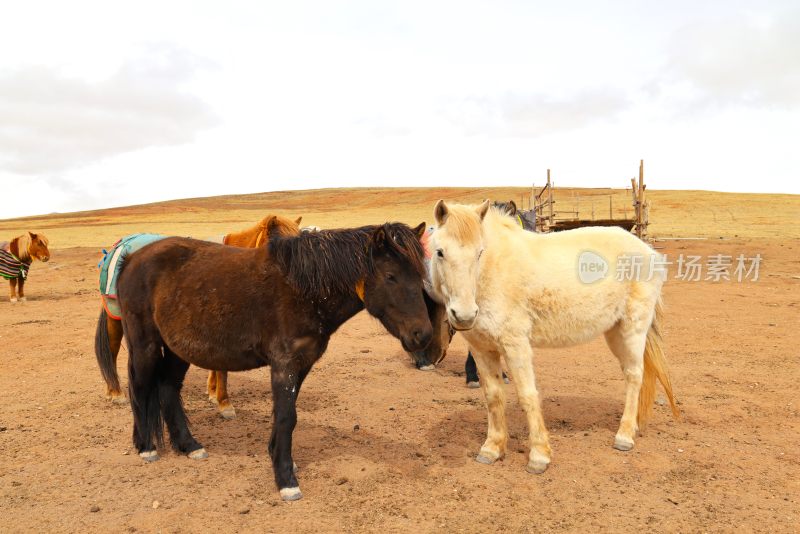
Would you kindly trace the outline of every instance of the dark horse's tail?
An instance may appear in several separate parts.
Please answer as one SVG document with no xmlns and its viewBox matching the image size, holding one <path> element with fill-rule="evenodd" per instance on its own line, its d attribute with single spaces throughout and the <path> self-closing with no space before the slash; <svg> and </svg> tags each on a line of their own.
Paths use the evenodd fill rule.
<svg viewBox="0 0 800 534">
<path fill-rule="evenodd" d="M 108 317 L 105 309 L 101 307 L 101 310 L 97 325 L 95 337 L 95 353 L 101 373 L 110 390 L 115 391 L 120 391 L 120 386 L 119 379 L 116 368 L 116 362 L 111 347 L 108 328 Z"/>
</svg>

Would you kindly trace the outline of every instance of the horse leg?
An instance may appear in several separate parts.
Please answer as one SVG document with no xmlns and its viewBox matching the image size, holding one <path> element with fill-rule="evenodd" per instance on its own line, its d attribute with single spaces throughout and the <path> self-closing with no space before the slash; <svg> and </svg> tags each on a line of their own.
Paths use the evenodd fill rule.
<svg viewBox="0 0 800 534">
<path fill-rule="evenodd" d="M 113 359 L 114 368 L 116 368 L 118 355 L 120 350 L 123 336 L 122 322 L 112 318 L 106 314 L 106 321 L 109 345 Z M 114 389 L 107 385 L 107 399 L 114 403 L 123 404 L 127 402 L 125 396 L 119 388 Z"/>
<path fill-rule="evenodd" d="M 541 407 L 541 400 L 536 386 L 533 365 L 533 352 L 528 340 L 520 340 L 519 342 L 505 346 L 505 358 L 518 395 L 518 399 L 526 414 L 529 428 L 529 439 L 530 449 L 528 466 L 526 468 L 529 472 L 539 474 L 546 470 L 551 460 L 551 448 L 549 444 L 549 435 L 544 422 Z"/>
<path fill-rule="evenodd" d="M 164 357 L 160 363 L 160 367 L 158 375 L 158 392 L 161 405 L 161 412 L 168 429 L 171 442 L 175 450 L 185 453 L 192 459 L 203 459 L 209 456 L 201 444 L 195 440 L 188 428 L 188 422 L 180 395 L 185 375 L 189 368 L 189 363 L 181 359 L 165 346 L 163 349 Z"/>
<path fill-rule="evenodd" d="M 224 371 L 215 371 L 212 373 L 216 374 L 216 395 L 218 407 L 223 418 L 230 421 L 236 417 L 236 412 L 229 399 L 227 389 L 227 382 L 228 374 Z"/>
<path fill-rule="evenodd" d="M 10 302 L 14 303 L 17 302 L 17 295 L 16 290 L 17 282 L 17 278 L 11 278 L 10 280 L 9 278 L 10 290 Z"/>
<path fill-rule="evenodd" d="M 474 351 L 474 360 L 481 377 L 480 384 L 486 400 L 488 415 L 488 424 L 487 437 L 476 459 L 479 463 L 491 464 L 505 455 L 508 438 L 508 433 L 505 415 L 505 394 L 501 377 L 501 369 L 499 353 L 486 351 Z"/>
<path fill-rule="evenodd" d="M 217 375 L 216 371 L 209 371 L 207 382 L 207 392 L 209 400 L 213 403 L 217 403 Z"/>
<path fill-rule="evenodd" d="M 17 279 L 18 281 L 18 297 L 20 302 L 24 302 L 26 301 L 26 297 L 24 295 L 24 289 L 25 279 L 21 277 Z"/>
<path fill-rule="evenodd" d="M 468 388 L 479 388 L 480 386 L 478 373 L 475 360 L 473 356 L 471 351 L 469 351 L 465 364 L 466 384 Z"/>
<path fill-rule="evenodd" d="M 621 321 L 605 334 L 607 344 L 619 361 L 625 378 L 626 386 L 626 394 L 625 405 L 619 428 L 615 437 L 614 446 L 617 450 L 627 451 L 633 448 L 635 435 L 638 429 L 637 423 L 638 401 L 643 377 L 644 361 L 644 352 L 646 340 L 647 330 L 642 331 L 634 326 Z"/>
<path fill-rule="evenodd" d="M 155 447 L 163 442 L 163 432 L 158 382 L 159 362 L 163 357 L 161 340 L 157 333 L 148 330 L 134 320 L 126 320 L 124 325 L 129 349 L 129 378 L 128 382 L 130 402 L 133 414 L 133 442 L 141 458 L 149 463 L 160 459 Z"/>
<path fill-rule="evenodd" d="M 286 501 L 298 500 L 302 498 L 302 493 L 295 475 L 295 465 L 292 458 L 292 433 L 296 425 L 296 401 L 302 383 L 310 368 L 301 371 L 291 370 L 273 365 L 271 369 L 271 380 L 273 399 L 273 426 L 268 451 L 272 459 L 275 478 L 282 499 Z"/>
<path fill-rule="evenodd" d="M 467 386 L 469 388 L 478 388 L 480 387 L 478 371 L 473 357 L 471 352 L 468 352 L 468 356 L 465 365 L 465 371 Z M 502 374 L 503 382 L 508 384 L 509 380 L 504 371 Z"/>
</svg>

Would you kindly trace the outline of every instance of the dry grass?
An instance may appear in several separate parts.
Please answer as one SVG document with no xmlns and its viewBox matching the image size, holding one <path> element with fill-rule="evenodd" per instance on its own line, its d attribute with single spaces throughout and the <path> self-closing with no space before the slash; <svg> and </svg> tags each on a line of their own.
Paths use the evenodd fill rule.
<svg viewBox="0 0 800 534">
<path fill-rule="evenodd" d="M 440 198 L 460 202 L 478 202 L 485 198 L 515 200 L 519 205 L 530 190 L 525 188 L 364 188 L 360 189 L 331 189 L 253 194 L 178 200 L 130 207 L 0 220 L 0 240 L 8 239 L 27 230 L 40 231 L 47 235 L 55 249 L 79 246 L 101 247 L 109 245 L 122 236 L 137 232 L 153 232 L 202 238 L 225 233 L 248 226 L 269 212 L 294 217 L 303 215 L 303 225 L 316 225 L 324 228 L 354 226 L 393 220 L 416 224 L 424 220 L 431 224 L 433 204 Z M 800 238 L 800 195 L 739 194 L 698 191 L 647 191 L 651 204 L 651 234 L 658 236 L 759 237 Z M 578 210 L 582 218 L 591 218 L 593 204 L 596 218 L 606 218 L 609 213 L 609 195 L 612 199 L 614 217 L 631 216 L 630 190 L 557 188 L 556 193 L 556 210 L 567 212 Z"/>
</svg>

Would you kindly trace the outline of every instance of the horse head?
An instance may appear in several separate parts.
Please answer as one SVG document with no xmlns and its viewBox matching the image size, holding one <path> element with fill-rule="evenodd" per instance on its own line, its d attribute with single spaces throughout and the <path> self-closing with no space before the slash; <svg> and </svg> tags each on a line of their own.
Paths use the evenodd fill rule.
<svg viewBox="0 0 800 534">
<path fill-rule="evenodd" d="M 484 248 L 482 222 L 490 206 L 490 201 L 486 200 L 478 206 L 458 205 L 448 206 L 442 199 L 435 204 L 434 213 L 437 227 L 432 236 L 431 281 L 433 291 L 445 306 L 450 324 L 457 330 L 467 330 L 473 327 L 479 311 L 476 298 L 480 259 Z"/>
<path fill-rule="evenodd" d="M 420 240 L 427 228 L 424 222 L 412 230 L 405 225 L 393 223 L 380 226 L 373 231 L 367 246 L 370 266 L 363 281 L 357 291 L 368 312 L 379 320 L 390 333 L 400 340 L 405 350 L 410 352 L 424 349 L 430 342 L 433 334 L 424 297 L 424 280 L 426 273 L 424 263 L 424 254 Z"/>
<path fill-rule="evenodd" d="M 49 261 L 50 257 L 50 253 L 48 248 L 49 240 L 42 234 L 36 234 L 28 231 L 29 242 L 27 246 L 27 254 L 30 258 L 39 260 L 43 262 Z"/>
<path fill-rule="evenodd" d="M 302 220 L 302 216 L 294 220 L 284 217 L 275 215 L 271 215 L 262 220 L 259 226 L 260 229 L 255 246 L 257 248 L 266 245 L 273 236 L 285 237 L 297 236 L 300 232 L 299 224 Z"/>
</svg>

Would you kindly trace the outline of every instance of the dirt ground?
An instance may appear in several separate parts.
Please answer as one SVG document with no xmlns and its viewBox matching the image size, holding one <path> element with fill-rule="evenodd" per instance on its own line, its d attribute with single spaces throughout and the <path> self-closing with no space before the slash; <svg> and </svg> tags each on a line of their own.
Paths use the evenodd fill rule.
<svg viewBox="0 0 800 534">
<path fill-rule="evenodd" d="M 457 335 L 445 361 L 432 373 L 415 370 L 397 342 L 363 312 L 342 327 L 305 383 L 299 402 L 294 448 L 304 500 L 281 503 L 265 449 L 272 424 L 268 369 L 230 375 L 230 390 L 238 418 L 225 422 L 205 397 L 205 371 L 191 368 L 183 395 L 195 435 L 211 454 L 206 461 L 194 461 L 166 450 L 155 464 L 142 463 L 131 445 L 132 418 L 129 406 L 108 404 L 93 352 L 93 334 L 99 308 L 96 265 L 99 247 L 54 247 L 50 263 L 33 265 L 27 286 L 28 303 L 10 304 L 3 289 L 0 305 L 0 532 L 140 531 L 147 532 L 444 531 L 448 532 L 637 531 L 750 531 L 797 532 L 800 528 L 800 400 L 797 389 L 800 378 L 800 239 L 731 238 L 657 243 L 667 255 L 762 254 L 759 281 L 683 282 L 670 277 L 665 287 L 667 349 L 683 419 L 675 422 L 666 406 L 656 406 L 651 425 L 629 453 L 611 449 L 623 407 L 624 387 L 618 364 L 601 339 L 575 348 L 537 351 L 535 366 L 554 453 L 550 469 L 540 476 L 526 473 L 526 424 L 512 384 L 508 384 L 510 446 L 507 458 L 490 467 L 473 461 L 485 436 L 486 413 L 481 392 L 464 387 L 465 342 Z M 121 351 L 119 368 L 124 378 L 127 352 Z"/>
</svg>

